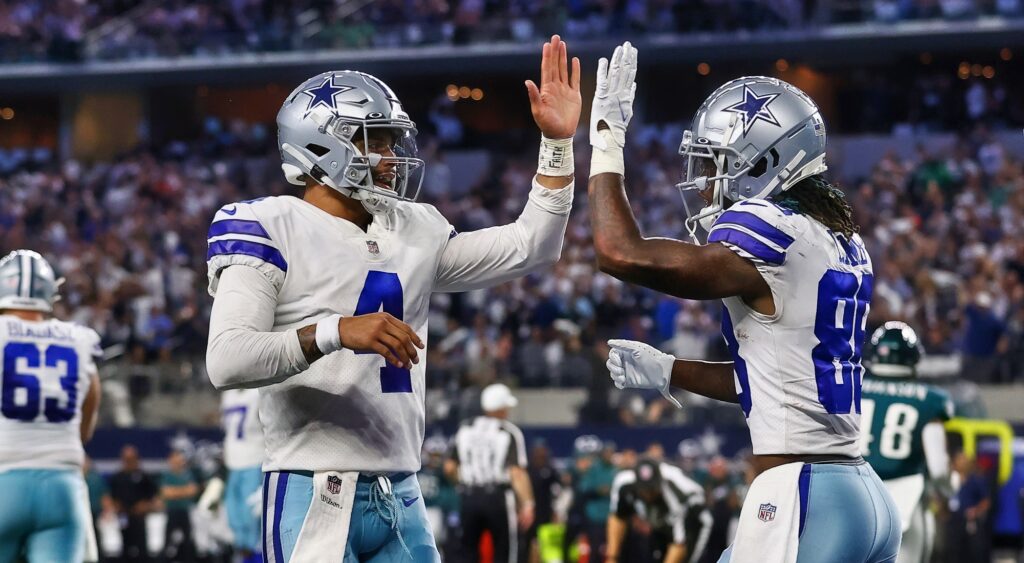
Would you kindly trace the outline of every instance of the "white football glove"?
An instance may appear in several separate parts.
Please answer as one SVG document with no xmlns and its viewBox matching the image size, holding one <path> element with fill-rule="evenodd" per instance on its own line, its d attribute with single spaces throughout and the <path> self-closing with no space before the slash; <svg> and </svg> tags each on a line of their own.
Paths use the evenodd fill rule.
<svg viewBox="0 0 1024 563">
<path fill-rule="evenodd" d="M 641 342 L 625 340 L 609 340 L 608 343 L 611 348 L 607 365 L 616 388 L 656 389 L 678 408 L 682 408 L 680 404 L 669 392 L 672 370 L 675 358 Z"/>
<path fill-rule="evenodd" d="M 598 67 L 595 96 L 593 102 L 590 123 L 590 141 L 593 146 L 602 150 L 610 149 L 608 137 L 620 149 L 624 147 L 626 128 L 633 115 L 633 104 L 636 88 L 635 79 L 637 68 L 637 50 L 628 41 L 615 49 L 610 64 L 607 58 L 600 58 Z M 606 122 L 610 130 L 610 135 L 598 133 L 598 124 L 602 121 Z"/>
</svg>

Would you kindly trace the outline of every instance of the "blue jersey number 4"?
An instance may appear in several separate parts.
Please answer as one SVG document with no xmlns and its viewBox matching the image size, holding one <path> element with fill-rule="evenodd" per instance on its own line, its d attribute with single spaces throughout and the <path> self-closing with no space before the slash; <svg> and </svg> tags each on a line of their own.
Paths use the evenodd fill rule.
<svg viewBox="0 0 1024 563">
<path fill-rule="evenodd" d="M 73 348 L 55 345 L 48 346 L 44 356 L 35 343 L 11 342 L 4 347 L 3 352 L 2 379 L 0 379 L 0 412 L 6 418 L 23 421 L 34 421 L 42 409 L 47 421 L 55 423 L 66 422 L 74 418 L 77 407 L 77 386 L 79 374 L 78 355 Z M 63 364 L 64 374 L 58 379 L 66 398 L 48 397 L 41 401 L 41 388 L 39 378 L 34 374 L 18 372 L 18 360 L 24 360 L 24 368 L 34 370 L 40 368 L 41 360 L 48 368 L 56 368 Z"/>
<path fill-rule="evenodd" d="M 812 351 L 819 400 L 828 414 L 848 414 L 852 411 L 860 412 L 861 378 L 863 369 L 861 363 L 866 317 L 873 291 L 873 276 L 865 274 L 858 278 L 854 273 L 828 270 L 818 284 L 817 310 L 814 333 L 819 342 Z"/>
<path fill-rule="evenodd" d="M 370 270 L 368 274 L 354 313 L 355 316 L 370 314 L 382 311 L 388 313 L 399 320 L 404 320 L 404 302 L 402 285 L 396 273 L 376 271 Z M 383 393 L 411 393 L 413 390 L 410 370 L 396 367 L 386 362 L 380 370 L 381 389 Z M 374 352 L 359 352 L 365 354 Z"/>
</svg>

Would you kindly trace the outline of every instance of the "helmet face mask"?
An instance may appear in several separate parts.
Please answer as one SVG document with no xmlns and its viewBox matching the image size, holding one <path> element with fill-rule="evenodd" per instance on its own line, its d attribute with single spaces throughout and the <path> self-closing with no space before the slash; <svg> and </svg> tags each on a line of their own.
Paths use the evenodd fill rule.
<svg viewBox="0 0 1024 563">
<path fill-rule="evenodd" d="M 424 162 L 417 157 L 416 128 L 392 91 L 383 82 L 368 74 L 352 71 L 335 71 L 321 74 L 306 81 L 290 94 L 278 114 L 279 144 L 283 161 L 282 168 L 289 182 L 298 185 L 305 185 L 305 176 L 361 202 L 370 213 L 382 213 L 393 207 L 396 201 L 415 201 L 422 183 Z M 390 138 L 386 151 L 379 146 L 385 130 Z M 375 181 L 375 172 L 389 176 L 384 182 L 379 178 Z"/>
<path fill-rule="evenodd" d="M 686 227 L 696 242 L 697 224 L 708 230 L 731 202 L 752 198 L 766 198 L 786 190 L 805 178 L 825 171 L 825 128 L 817 106 L 805 93 L 785 82 L 772 78 L 754 76 L 740 78 L 726 83 L 710 95 L 696 112 L 689 130 L 684 131 L 678 153 L 686 158 L 682 181 L 677 186 L 683 194 L 687 212 Z M 700 191 L 713 190 L 710 198 L 705 197 L 706 205 L 696 213 L 691 212 L 685 198 L 686 191 Z"/>
</svg>

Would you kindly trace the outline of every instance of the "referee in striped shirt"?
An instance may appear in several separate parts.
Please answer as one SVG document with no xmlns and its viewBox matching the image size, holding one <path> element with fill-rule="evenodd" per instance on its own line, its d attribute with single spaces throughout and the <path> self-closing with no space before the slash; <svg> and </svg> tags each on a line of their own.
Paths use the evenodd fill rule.
<svg viewBox="0 0 1024 563">
<path fill-rule="evenodd" d="M 519 403 L 504 384 L 493 384 L 484 389 L 481 398 L 483 415 L 464 421 L 455 436 L 450 458 L 446 463 L 446 471 L 451 478 L 457 477 L 461 500 L 461 533 L 454 562 L 474 562 L 478 560 L 480 538 L 485 529 L 492 535 L 494 549 L 494 563 L 517 563 L 519 555 L 520 530 L 527 530 L 534 521 L 534 500 L 527 468 L 526 450 L 522 432 L 507 420 L 510 410 Z"/>
</svg>

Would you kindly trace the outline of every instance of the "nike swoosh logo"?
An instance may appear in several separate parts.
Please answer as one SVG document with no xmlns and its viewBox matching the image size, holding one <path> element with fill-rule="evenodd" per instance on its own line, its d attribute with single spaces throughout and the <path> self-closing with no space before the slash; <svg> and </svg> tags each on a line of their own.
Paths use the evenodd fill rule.
<svg viewBox="0 0 1024 563">
<path fill-rule="evenodd" d="M 237 207 L 232 206 L 229 210 L 228 208 L 223 208 L 222 210 L 225 214 L 230 215 L 235 215 L 237 212 Z"/>
<path fill-rule="evenodd" d="M 419 497 L 414 497 L 412 498 L 403 498 L 402 501 L 405 507 L 409 507 L 417 501 Z"/>
</svg>

